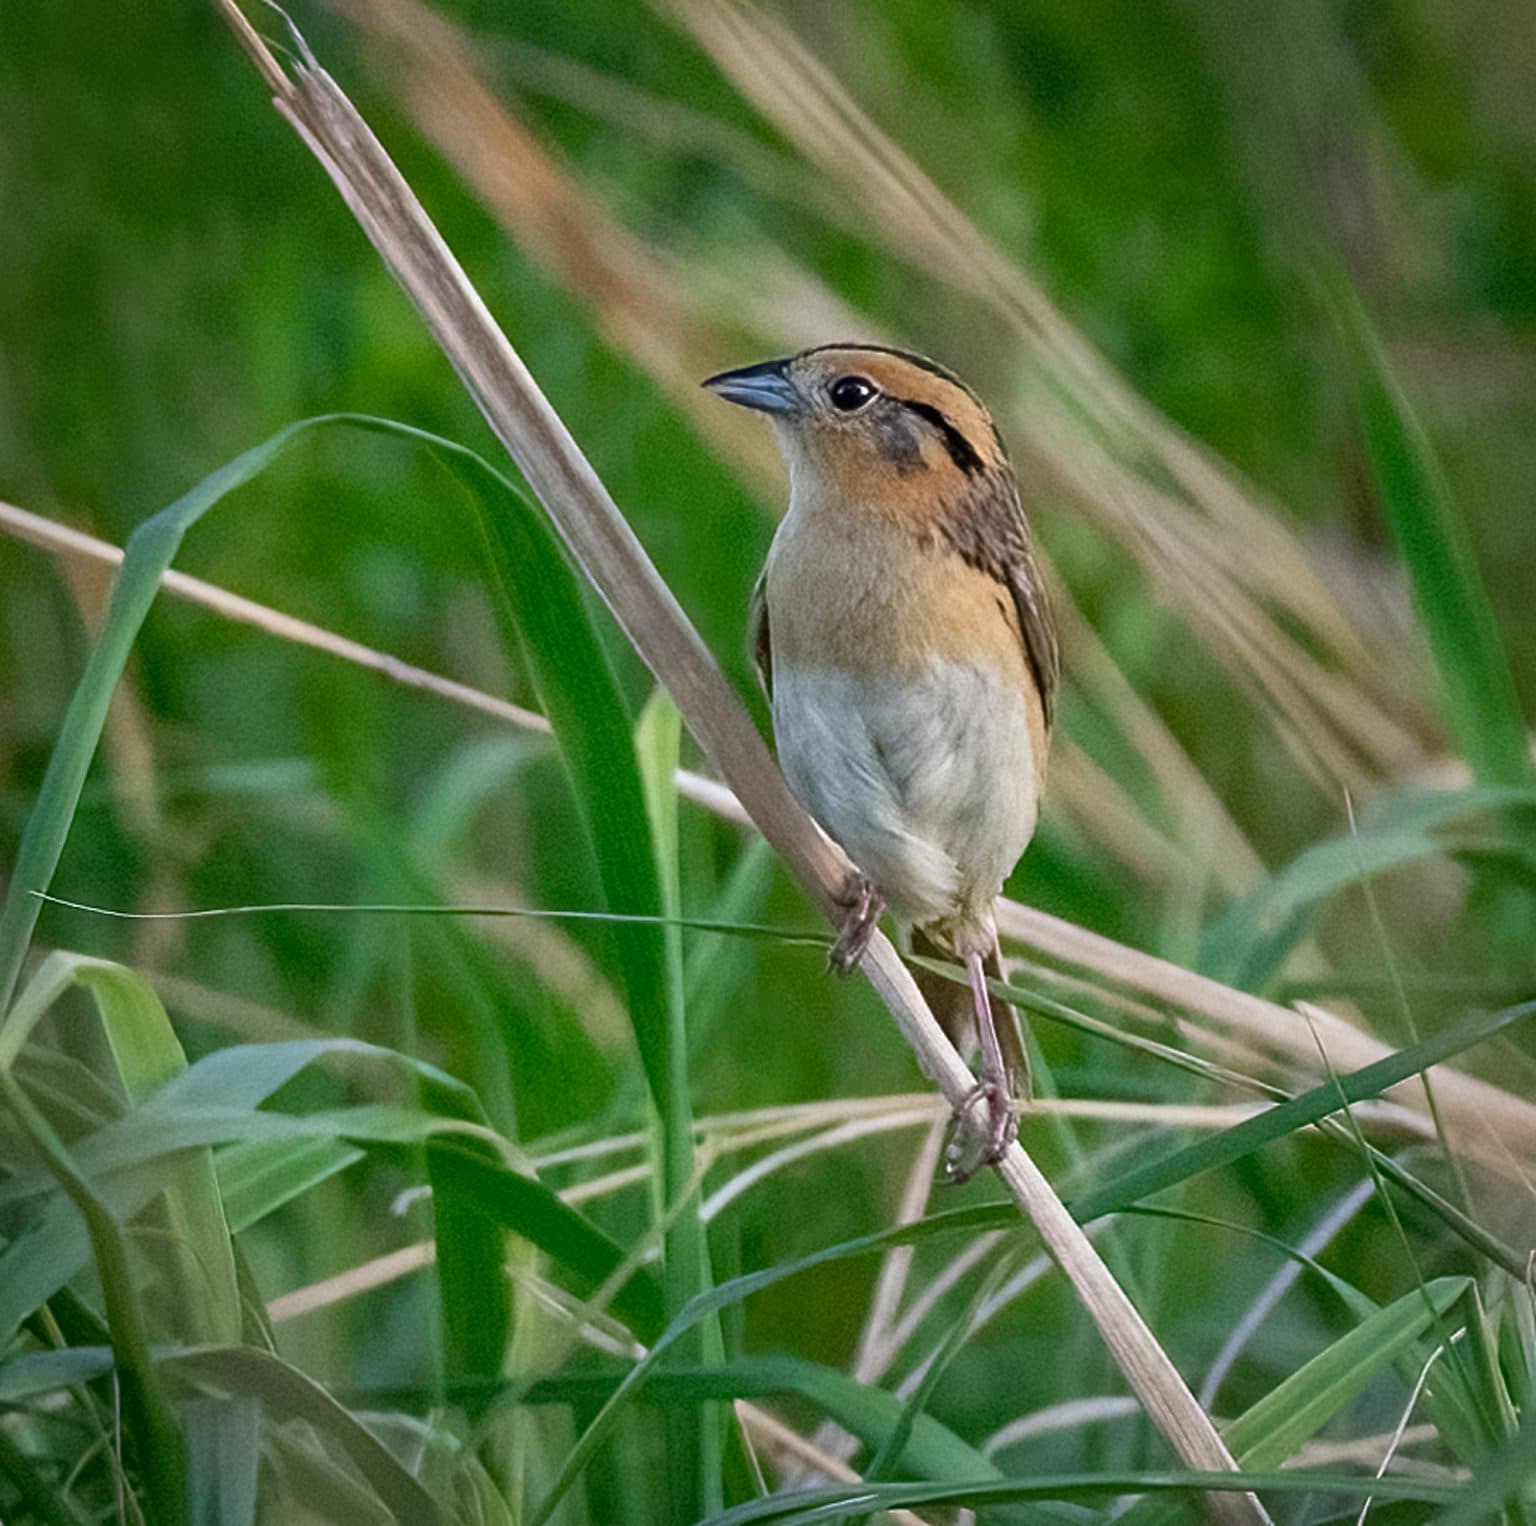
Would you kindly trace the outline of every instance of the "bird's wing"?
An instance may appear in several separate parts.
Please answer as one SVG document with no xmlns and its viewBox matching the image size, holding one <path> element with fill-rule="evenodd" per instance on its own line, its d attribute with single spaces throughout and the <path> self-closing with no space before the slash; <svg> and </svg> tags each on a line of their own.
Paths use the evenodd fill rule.
<svg viewBox="0 0 1536 1526">
<path fill-rule="evenodd" d="M 748 653 L 765 694 L 772 699 L 772 650 L 766 592 L 766 569 L 759 576 L 752 591 L 747 625 L 749 649 Z"/>
<path fill-rule="evenodd" d="M 1060 657 L 1057 631 L 1039 562 L 1026 524 L 1019 547 L 1006 563 L 1006 579 L 1018 617 L 1024 650 L 1039 689 L 1046 727 L 1053 723 L 1056 693 L 1060 675 Z"/>
<path fill-rule="evenodd" d="M 1039 691 L 1046 725 L 1052 724 L 1060 672 L 1060 656 L 1056 626 L 1033 539 L 1012 472 L 1005 466 L 976 474 L 940 526 L 950 545 L 966 562 L 1004 585 L 1011 595 L 1023 651 Z"/>
</svg>

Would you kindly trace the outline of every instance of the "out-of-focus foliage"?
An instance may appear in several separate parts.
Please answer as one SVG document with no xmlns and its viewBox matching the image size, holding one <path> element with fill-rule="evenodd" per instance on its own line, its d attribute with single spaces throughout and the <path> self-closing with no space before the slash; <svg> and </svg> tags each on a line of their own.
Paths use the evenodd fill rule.
<svg viewBox="0 0 1536 1526">
<path fill-rule="evenodd" d="M 533 145 L 520 157 L 481 130 L 470 95 L 420 93 L 423 19 L 382 1 L 294 19 L 378 131 L 743 695 L 757 705 L 742 644 L 747 599 L 784 493 L 756 435 L 691 398 L 690 378 L 803 340 L 884 335 L 952 364 L 998 405 L 1040 534 L 1071 601 L 1058 766 L 1039 837 L 1009 887 L 1014 897 L 1257 994 L 1315 1001 L 1397 1048 L 1532 995 L 1536 873 L 1515 711 L 1536 714 L 1536 16 L 1523 5 L 953 2 L 619 7 L 597 0 L 444 6 L 478 75 Z M 125 923 L 46 906 L 32 951 L 74 950 L 134 973 L 71 984 L 4 1064 L 0 1246 L 40 1245 L 0 1369 L 0 1514 L 39 1513 L 82 1458 L 59 1520 L 114 1509 L 119 1422 L 133 1486 L 152 1502 L 186 1484 L 214 1519 L 251 1519 L 249 1481 L 326 1519 L 410 1519 L 428 1497 L 456 1521 L 527 1518 L 635 1352 L 710 1278 L 732 1290 L 617 1417 L 559 1520 L 682 1519 L 797 1473 L 770 1429 L 717 1401 L 746 1398 L 829 1451 L 828 1416 L 861 1440 L 838 1455 L 922 1480 L 1167 1468 L 1084 1314 L 1005 1214 L 919 1228 L 900 1307 L 867 1327 L 884 1242 L 818 1259 L 824 1249 L 893 1229 L 927 1115 L 860 1106 L 919 1086 L 909 1055 L 863 985 L 834 983 L 802 942 L 689 930 L 641 1028 L 684 991 L 692 1109 L 703 1121 L 708 1266 L 652 1182 L 682 1189 L 687 1152 L 657 1125 L 634 1032 L 621 935 L 597 923 L 300 913 Z M 292 420 L 346 409 L 404 421 L 500 460 L 499 446 L 210 6 L 154 0 L 133 6 L 9 4 L 0 17 L 0 499 L 122 544 L 138 523 Z M 598 912 L 647 851 L 601 781 L 651 682 L 595 600 L 588 611 L 624 691 L 569 769 L 551 741 L 163 597 L 139 633 L 52 883 L 58 896 L 138 912 L 287 902 L 507 904 Z M 1506 1479 L 1534 1368 L 1528 1298 L 1508 1275 L 1532 1244 L 1533 1135 L 1481 1138 L 1445 1093 L 1449 1150 L 1404 1091 L 1410 1122 L 1360 1115 L 1381 1158 L 1304 1131 L 1165 1190 L 1157 1205 L 1200 1217 L 1124 1217 L 1100 1237 L 1108 1262 L 1213 1412 L 1304 1443 L 1360 1441 L 1319 1464 L 1373 1471 L 1425 1364 L 1455 1329 L 1403 1443 L 1436 1488 L 1467 1467 Z M 188 535 L 178 568 L 484 691 L 535 707 L 566 650 L 545 630 L 530 663 L 496 629 L 495 566 L 460 487 L 429 452 L 395 438 L 313 433 Z M 1014 983 L 1082 1010 L 1088 1026 L 1035 1018 L 1043 1093 L 1124 1110 L 1025 1119 L 1023 1140 L 1070 1198 L 1238 1121 L 1178 1109 L 1250 1101 L 1231 1073 L 1304 1092 L 1325 1076 L 1305 1044 L 1275 1059 L 1112 982 L 1027 964 Z M 1050 354 L 928 229 L 882 226 L 848 115 L 783 120 L 728 61 L 708 18 L 745 18 L 744 71 L 785 27 L 953 203 L 1008 269 L 1034 282 L 1166 426 L 1065 405 Z M 103 577 L 0 535 L 0 868 L 7 882 L 106 603 Z M 744 832 L 679 801 L 675 879 L 685 917 L 803 930 L 812 913 Z M 1275 539 L 1260 547 L 1239 516 L 1160 520 L 1155 493 L 1206 505 L 1168 465 L 1184 436 L 1224 463 Z M 450 148 L 455 106 L 531 202 L 510 233 Z M 1536 1086 L 1526 1026 L 1453 1060 L 1500 1083 L 1514 1113 Z M 1199 567 L 1230 573 L 1279 647 L 1230 637 Z M 1274 547 L 1310 571 L 1359 651 L 1305 600 L 1260 585 Z M 165 1004 L 158 1115 L 121 1034 Z M 71 1154 L 110 1212 L 87 1239 L 52 1146 Z M 431 1183 L 464 1251 L 433 1272 Z M 668 806 L 651 790 L 659 897 L 669 896 Z M 1373 327 L 1341 331 L 1326 285 L 1344 281 Z M 921 1357 L 941 1346 L 950 1365 L 913 1413 Z M 1098 470 L 1103 440 L 1142 496 L 1130 501 Z M 736 1173 L 795 1140 L 813 1142 L 759 1180 Z M 1404 536 L 1403 481 L 1436 495 Z M 214 1348 L 152 1360 L 132 1335 Z M 1303 1497 L 1273 1496 L 1277 1519 L 1322 1520 Z M 1316 713 L 1346 740 L 1309 757 Z M 1195 1074 L 1163 1063 L 1150 1039 L 1194 1056 Z M 667 753 L 654 711 L 639 765 Z M 985 1182 L 929 1211 L 989 1201 Z M 1513 674 L 1479 687 L 1490 650 Z"/>
</svg>

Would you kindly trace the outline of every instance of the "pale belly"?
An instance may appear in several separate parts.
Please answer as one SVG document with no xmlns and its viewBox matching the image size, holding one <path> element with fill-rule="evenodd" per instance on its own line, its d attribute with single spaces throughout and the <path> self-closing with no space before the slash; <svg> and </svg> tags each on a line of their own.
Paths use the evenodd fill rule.
<svg viewBox="0 0 1536 1526">
<path fill-rule="evenodd" d="M 953 920 L 991 925 L 990 906 L 1033 833 L 1037 810 L 1037 771 L 1026 704 L 1017 682 L 994 667 L 934 658 L 918 675 L 898 682 L 830 667 L 774 667 L 773 723 L 781 763 L 796 797 L 873 881 L 897 917 L 920 925 Z"/>
</svg>

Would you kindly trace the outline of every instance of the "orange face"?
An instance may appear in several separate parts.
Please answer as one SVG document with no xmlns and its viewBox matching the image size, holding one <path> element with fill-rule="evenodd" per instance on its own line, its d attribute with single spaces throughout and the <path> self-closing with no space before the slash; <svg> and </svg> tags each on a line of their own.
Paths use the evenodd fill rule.
<svg viewBox="0 0 1536 1526">
<path fill-rule="evenodd" d="M 873 512 L 915 527 L 993 474 L 1008 471 L 1006 455 L 986 408 L 956 376 L 922 357 L 876 347 L 833 345 L 811 349 L 793 357 L 725 373 L 704 383 L 729 401 L 767 413 L 773 420 L 796 479 L 809 472 L 828 501 L 839 501 L 855 512 Z"/>
</svg>

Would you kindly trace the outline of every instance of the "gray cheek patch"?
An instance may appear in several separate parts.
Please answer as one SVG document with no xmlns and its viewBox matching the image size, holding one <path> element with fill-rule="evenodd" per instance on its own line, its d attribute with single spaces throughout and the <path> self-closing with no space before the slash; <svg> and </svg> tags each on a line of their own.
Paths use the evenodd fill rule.
<svg viewBox="0 0 1536 1526">
<path fill-rule="evenodd" d="M 871 414 L 869 422 L 873 431 L 875 446 L 880 455 L 894 466 L 898 474 L 906 475 L 926 468 L 920 426 L 899 404 L 883 399 Z"/>
</svg>

